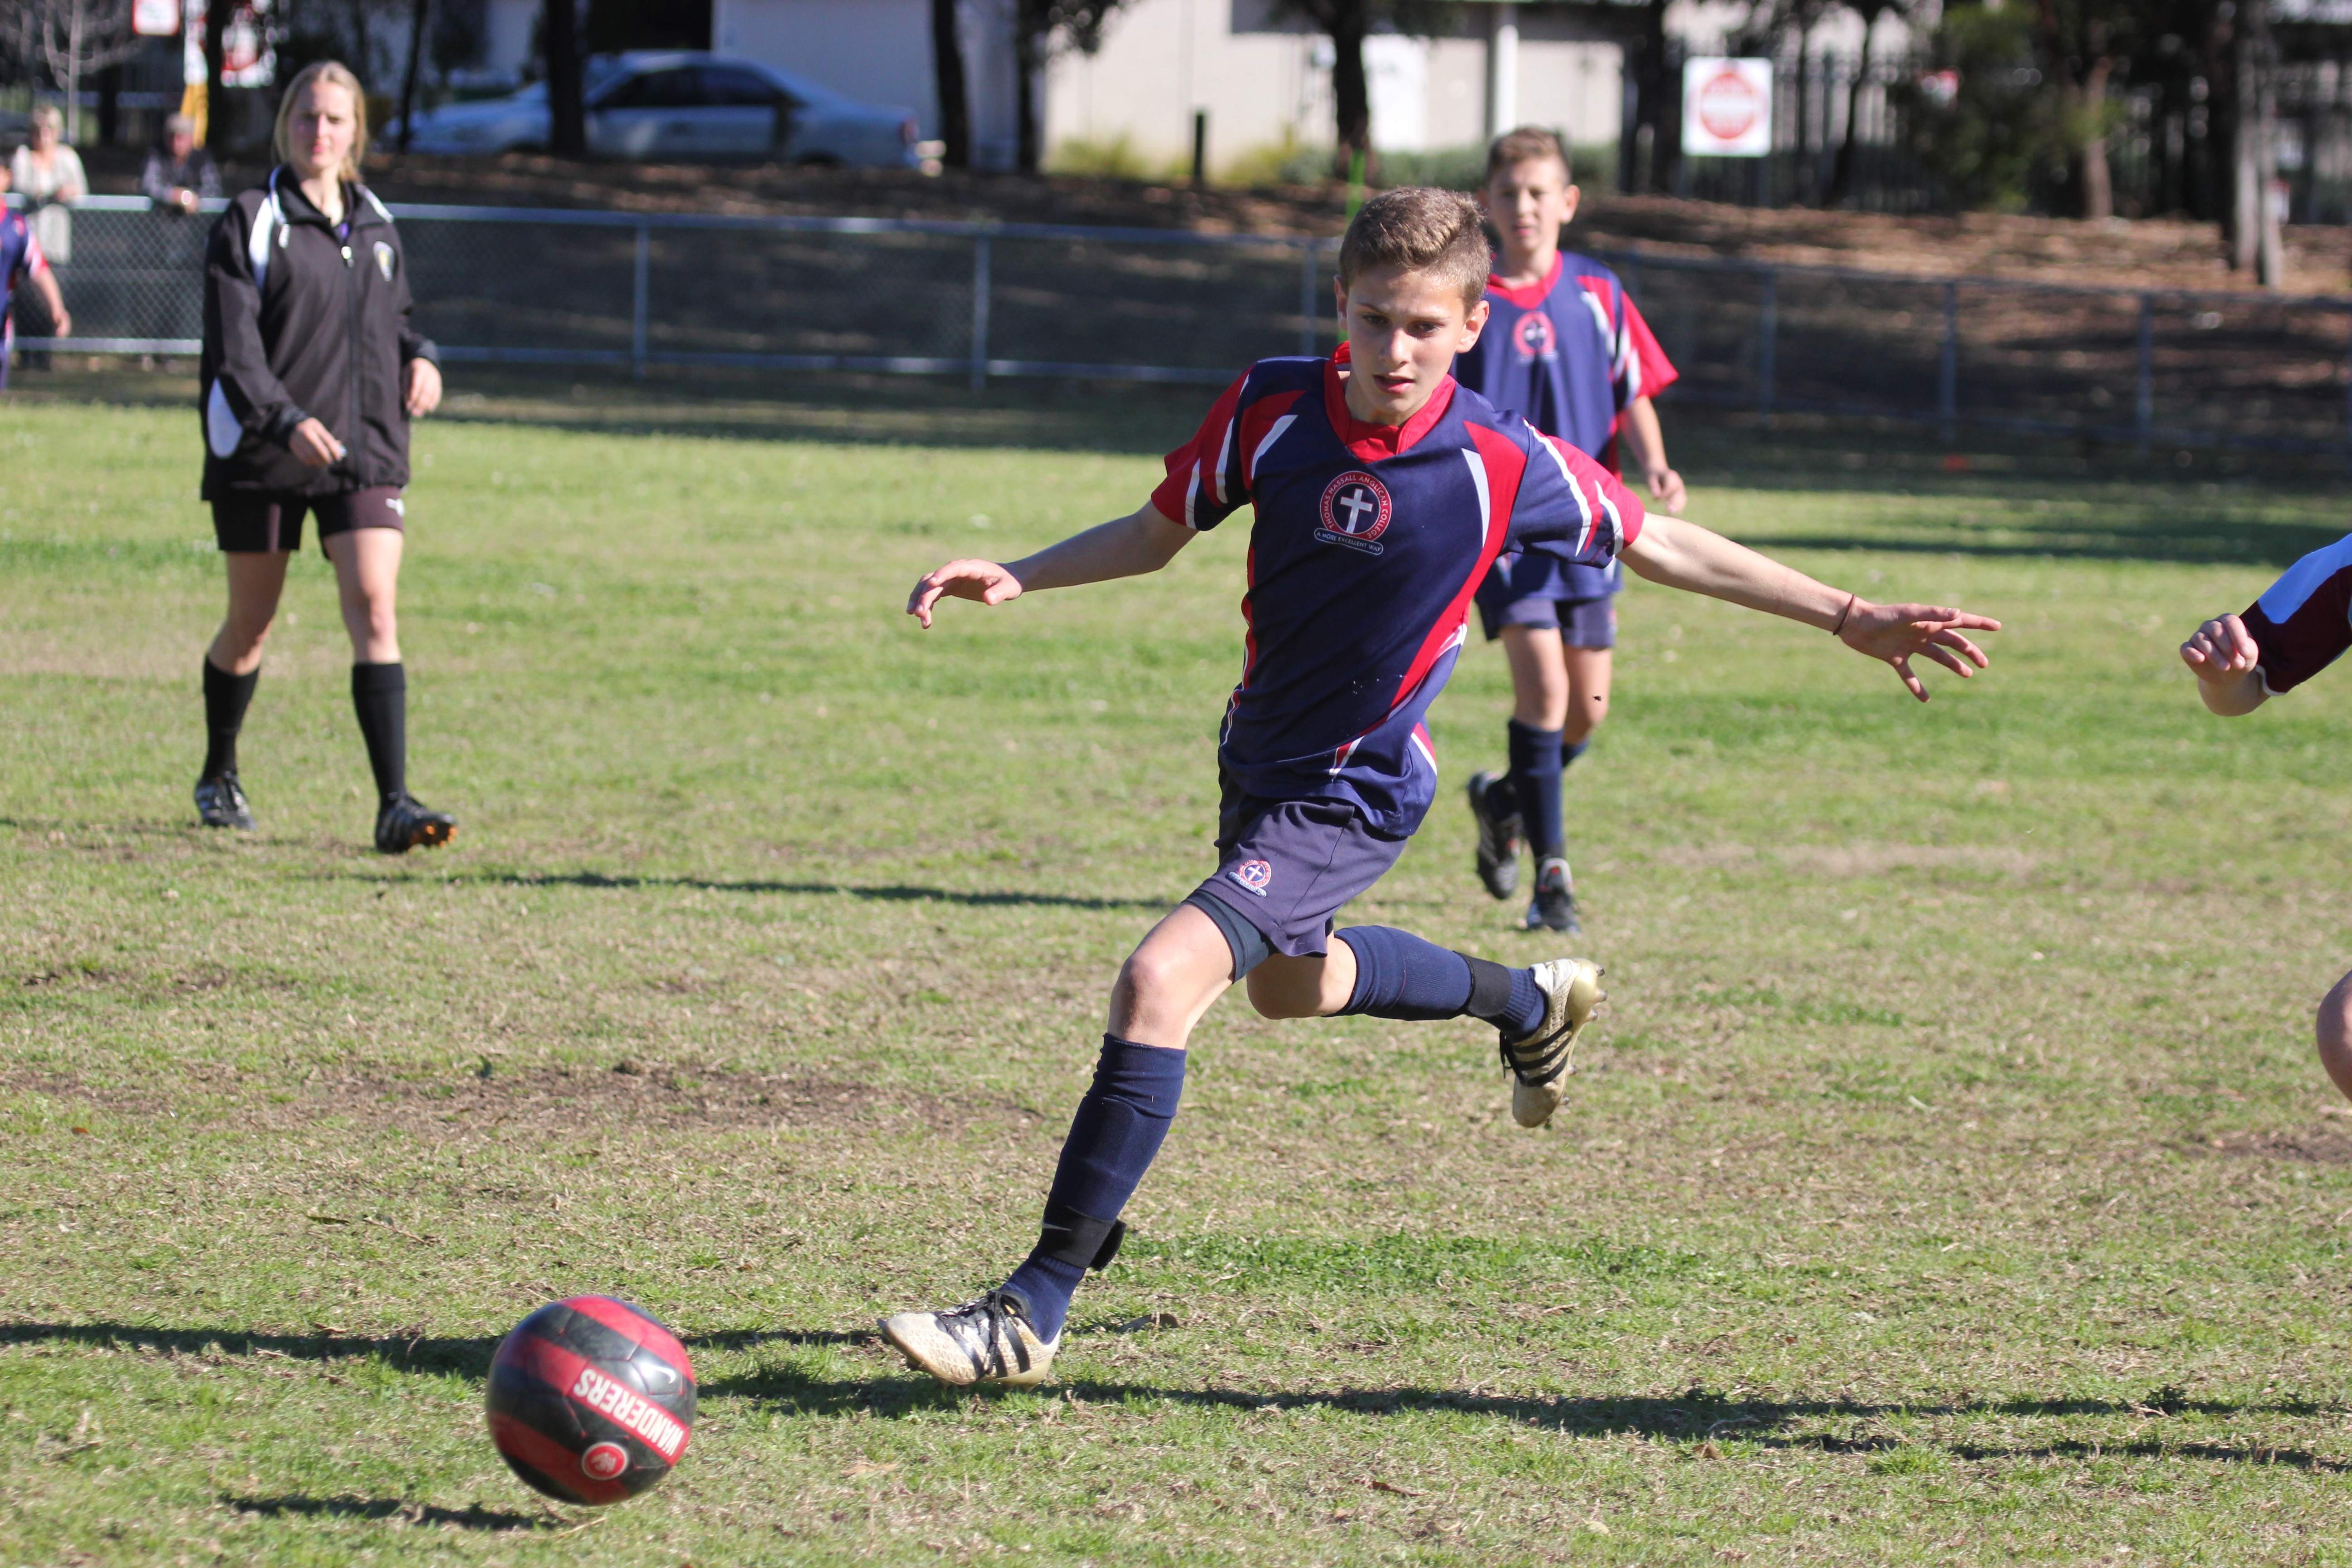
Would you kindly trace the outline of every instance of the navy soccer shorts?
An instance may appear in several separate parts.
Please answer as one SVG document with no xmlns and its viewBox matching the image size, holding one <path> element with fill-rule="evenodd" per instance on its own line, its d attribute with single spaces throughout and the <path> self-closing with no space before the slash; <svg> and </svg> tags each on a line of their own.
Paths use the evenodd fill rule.
<svg viewBox="0 0 2352 1568">
<path fill-rule="evenodd" d="M 1616 641 L 1616 616 L 1613 594 L 1581 599 L 1557 599 L 1540 595 L 1492 603 L 1483 595 L 1477 604 L 1486 640 L 1496 640 L 1505 626 L 1559 629 L 1565 647 L 1591 649 L 1611 649 Z"/>
<path fill-rule="evenodd" d="M 1219 870 L 1198 887 L 1189 902 L 1205 896 L 1232 910 L 1264 935 L 1275 952 L 1290 956 L 1325 954 L 1337 911 L 1375 884 L 1402 857 L 1407 839 L 1380 837 L 1368 830 L 1355 806 L 1338 801 L 1272 801 L 1228 788 L 1220 810 Z"/>
<path fill-rule="evenodd" d="M 363 528 L 387 528 L 404 531 L 404 500 L 399 487 L 376 487 L 343 493 L 308 496 L 240 491 L 212 502 L 217 545 L 224 552 L 265 552 L 299 551 L 305 515 L 315 516 L 320 545 L 330 536 Z"/>
</svg>

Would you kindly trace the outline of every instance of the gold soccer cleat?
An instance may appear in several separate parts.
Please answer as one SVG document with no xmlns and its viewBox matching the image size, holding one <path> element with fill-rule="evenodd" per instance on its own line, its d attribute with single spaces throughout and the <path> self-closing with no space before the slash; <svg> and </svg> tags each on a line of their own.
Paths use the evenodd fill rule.
<svg viewBox="0 0 2352 1568">
<path fill-rule="evenodd" d="M 1034 1387 L 1048 1376 L 1060 1338 L 1041 1342 L 1033 1329 L 1018 1297 L 995 1289 L 976 1301 L 944 1311 L 909 1311 L 881 1321 L 881 1332 L 912 1366 L 953 1387 L 992 1382 L 1012 1387 Z"/>
<path fill-rule="evenodd" d="M 1533 965 L 1533 976 L 1548 1000 L 1544 1020 L 1534 1032 L 1516 1039 L 1506 1037 L 1500 1042 L 1501 1059 L 1515 1074 L 1512 1104 L 1514 1119 L 1521 1127 L 1538 1128 L 1548 1122 L 1563 1100 L 1577 1037 L 1606 996 L 1600 985 L 1602 969 L 1581 959 L 1563 958 Z"/>
</svg>

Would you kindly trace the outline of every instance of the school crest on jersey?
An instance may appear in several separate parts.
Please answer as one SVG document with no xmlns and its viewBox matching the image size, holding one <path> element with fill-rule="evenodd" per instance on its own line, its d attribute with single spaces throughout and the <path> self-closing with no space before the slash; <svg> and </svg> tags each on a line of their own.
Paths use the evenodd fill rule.
<svg viewBox="0 0 2352 1568">
<path fill-rule="evenodd" d="M 1377 556 L 1383 552 L 1378 542 L 1392 520 L 1392 500 L 1381 481 L 1366 471 L 1351 469 L 1334 478 L 1322 494 L 1319 510 L 1321 525 L 1313 535 L 1318 542 L 1338 544 Z"/>
<path fill-rule="evenodd" d="M 1553 322 L 1548 311 L 1538 310 L 1523 314 L 1513 330 L 1513 338 L 1518 355 L 1524 360 L 1553 358 L 1557 350 L 1557 340 Z"/>
<path fill-rule="evenodd" d="M 392 280 L 395 266 L 395 255 L 391 246 L 382 241 L 376 241 L 373 246 L 373 256 L 380 273 L 387 283 Z"/>
</svg>

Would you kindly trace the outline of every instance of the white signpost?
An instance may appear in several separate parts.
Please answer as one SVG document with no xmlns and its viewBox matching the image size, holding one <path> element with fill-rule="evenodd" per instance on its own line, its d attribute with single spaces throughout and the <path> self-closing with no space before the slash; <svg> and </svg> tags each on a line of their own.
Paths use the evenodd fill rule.
<svg viewBox="0 0 2352 1568">
<path fill-rule="evenodd" d="M 1772 60 L 1766 58 L 1701 57 L 1687 59 L 1685 66 L 1683 152 L 1686 155 L 1759 158 L 1769 155 L 1772 149 Z"/>
</svg>

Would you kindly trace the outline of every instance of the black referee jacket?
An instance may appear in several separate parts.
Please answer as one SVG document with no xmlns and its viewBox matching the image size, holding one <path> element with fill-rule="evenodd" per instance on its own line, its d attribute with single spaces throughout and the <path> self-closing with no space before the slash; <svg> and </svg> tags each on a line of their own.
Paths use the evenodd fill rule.
<svg viewBox="0 0 2352 1568">
<path fill-rule="evenodd" d="M 212 230 L 206 261 L 201 391 L 205 452 L 202 495 L 207 501 L 236 493 L 333 494 L 408 483 L 408 419 L 404 405 L 404 366 L 412 359 L 436 360 L 435 346 L 411 328 L 412 300 L 400 238 L 388 210 L 362 184 L 343 186 L 347 235 L 342 237 L 302 194 L 293 172 L 281 165 L 260 185 L 236 195 Z M 309 416 L 320 419 L 346 447 L 346 456 L 329 469 L 309 468 L 292 455 L 289 444 L 295 427 Z"/>
</svg>

